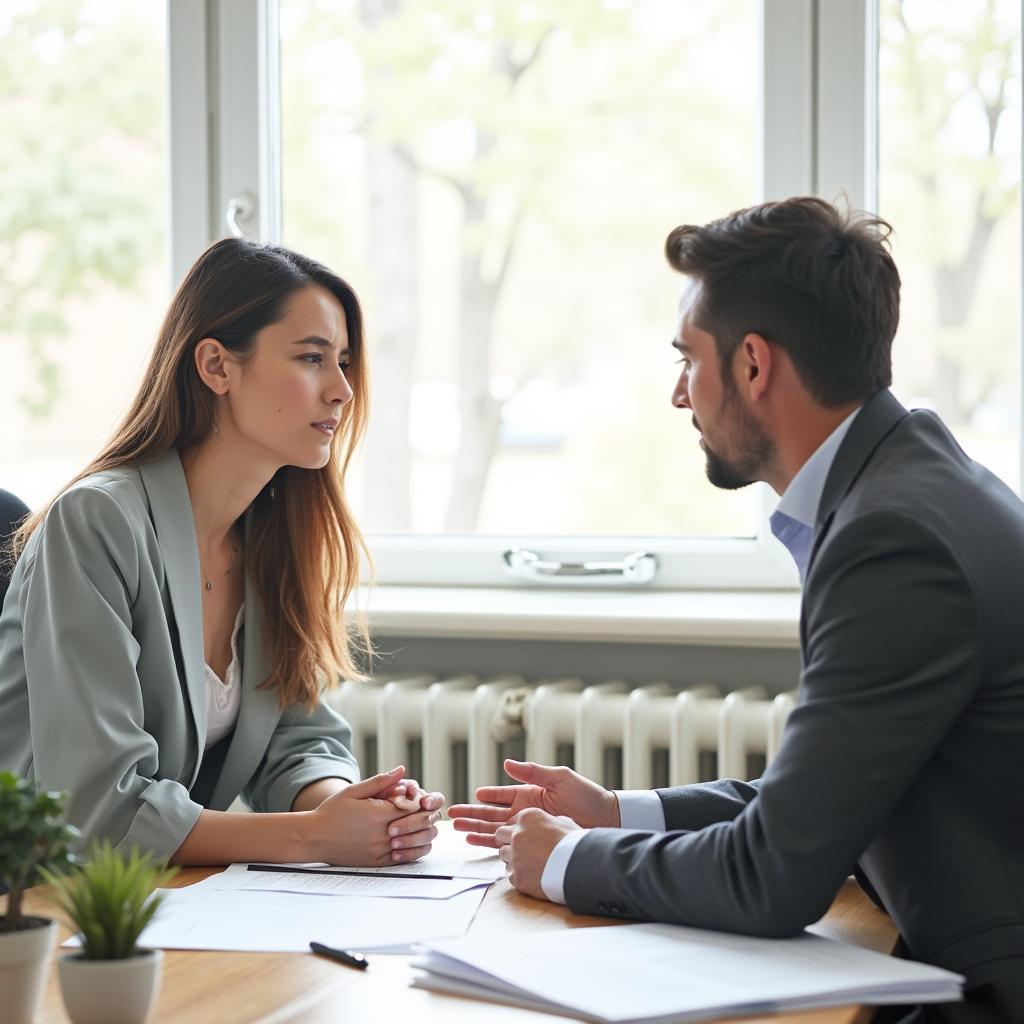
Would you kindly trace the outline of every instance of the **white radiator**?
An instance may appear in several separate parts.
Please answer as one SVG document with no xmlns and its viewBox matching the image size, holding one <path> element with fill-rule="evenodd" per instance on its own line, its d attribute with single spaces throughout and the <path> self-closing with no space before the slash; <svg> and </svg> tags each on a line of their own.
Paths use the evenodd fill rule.
<svg viewBox="0 0 1024 1024">
<path fill-rule="evenodd" d="M 588 686 L 575 678 L 529 682 L 515 675 L 485 680 L 470 676 L 442 679 L 426 675 L 344 684 L 327 698 L 352 726 L 356 753 L 364 776 L 402 762 L 426 788 L 444 792 L 452 803 L 467 800 L 478 786 L 509 782 L 502 769 L 502 758 L 510 756 L 548 764 L 565 764 L 610 788 L 643 789 L 723 778 L 756 778 L 777 751 L 786 720 L 795 703 L 795 692 L 770 698 L 760 686 L 723 693 L 712 683 L 681 690 L 663 683 L 635 685 L 614 681 Z"/>
</svg>

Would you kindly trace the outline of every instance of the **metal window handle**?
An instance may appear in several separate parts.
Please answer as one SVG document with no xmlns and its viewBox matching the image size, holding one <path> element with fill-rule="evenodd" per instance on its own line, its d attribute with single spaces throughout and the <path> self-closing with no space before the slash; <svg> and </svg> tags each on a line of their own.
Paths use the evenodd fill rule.
<svg viewBox="0 0 1024 1024">
<path fill-rule="evenodd" d="M 232 197 L 228 200 L 225 212 L 225 220 L 228 229 L 233 236 L 239 238 L 251 238 L 251 232 L 241 222 L 247 221 L 255 214 L 256 204 L 254 199 L 249 193 L 243 193 Z"/>
<path fill-rule="evenodd" d="M 627 556 L 620 562 L 585 561 L 579 562 L 545 561 L 533 551 L 515 547 L 504 551 L 503 558 L 509 573 L 520 578 L 553 582 L 617 584 L 641 584 L 649 582 L 654 578 L 658 567 L 657 558 L 648 552 L 638 551 Z"/>
</svg>

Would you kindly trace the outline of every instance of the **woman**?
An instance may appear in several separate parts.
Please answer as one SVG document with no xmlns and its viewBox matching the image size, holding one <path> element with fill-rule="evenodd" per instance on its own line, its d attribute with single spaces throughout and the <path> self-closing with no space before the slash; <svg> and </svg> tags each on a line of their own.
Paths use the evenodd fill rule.
<svg viewBox="0 0 1024 1024">
<path fill-rule="evenodd" d="M 355 668 L 341 610 L 357 579 L 362 541 L 342 494 L 343 475 L 365 424 L 367 385 L 361 310 L 352 288 L 324 267 L 286 249 L 231 238 L 215 243 L 195 262 L 171 303 L 141 387 L 124 420 L 100 455 L 45 508 L 28 519 L 14 539 L 18 560 L 0 621 L 0 763 L 46 787 L 70 790 L 69 818 L 85 835 L 143 847 L 178 864 L 308 861 L 377 865 L 416 859 L 429 851 L 441 798 L 403 780 L 401 768 L 359 783 L 348 724 L 319 699 L 323 685 Z M 226 812 L 239 792 L 260 815 Z"/>
</svg>

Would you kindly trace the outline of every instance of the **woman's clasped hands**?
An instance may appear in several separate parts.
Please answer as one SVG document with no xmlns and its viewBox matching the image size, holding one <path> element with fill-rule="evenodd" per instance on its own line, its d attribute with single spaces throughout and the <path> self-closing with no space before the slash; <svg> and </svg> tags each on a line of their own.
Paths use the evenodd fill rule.
<svg viewBox="0 0 1024 1024">
<path fill-rule="evenodd" d="M 445 799 L 442 793 L 423 791 L 415 780 L 404 778 L 404 766 L 398 767 L 349 786 L 325 798 L 310 814 L 310 852 L 314 859 L 329 863 L 356 866 L 383 866 L 416 861 L 429 853 L 437 832 L 436 825 Z"/>
</svg>

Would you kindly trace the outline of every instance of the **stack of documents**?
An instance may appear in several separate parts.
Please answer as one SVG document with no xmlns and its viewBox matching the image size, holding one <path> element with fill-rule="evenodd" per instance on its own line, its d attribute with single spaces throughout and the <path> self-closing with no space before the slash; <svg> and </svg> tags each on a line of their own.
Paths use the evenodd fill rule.
<svg viewBox="0 0 1024 1024">
<path fill-rule="evenodd" d="M 493 941 L 460 939 L 431 945 L 426 955 L 412 962 L 421 971 L 413 985 L 600 1022 L 691 1022 L 729 1015 L 764 1014 L 843 1005 L 945 1002 L 962 999 L 963 977 L 940 969 L 903 960 L 807 933 L 788 940 L 762 939 L 660 924 L 567 929 Z"/>
<path fill-rule="evenodd" d="M 238 864 L 187 887 L 161 891 L 165 901 L 139 939 L 141 946 L 150 948 L 286 952 L 308 952 L 311 941 L 362 952 L 412 952 L 413 945 L 465 935 L 490 883 L 504 874 L 504 866 L 492 849 L 469 847 L 461 836 L 448 829 L 440 831 L 431 853 L 421 861 L 388 868 L 339 868 L 326 865 L 272 865 Z M 78 945 L 77 937 L 64 945 Z"/>
</svg>

